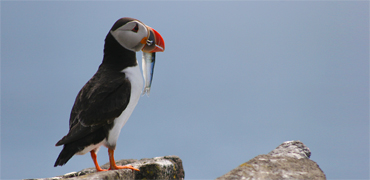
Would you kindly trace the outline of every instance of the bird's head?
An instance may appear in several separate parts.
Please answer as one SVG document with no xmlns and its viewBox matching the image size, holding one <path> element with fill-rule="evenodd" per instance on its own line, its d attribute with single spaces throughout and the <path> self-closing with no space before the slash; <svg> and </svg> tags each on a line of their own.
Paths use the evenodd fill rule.
<svg viewBox="0 0 370 180">
<path fill-rule="evenodd" d="M 116 21 L 116 22 L 111 29 L 110 32 L 120 45 L 129 50 L 136 52 L 141 50 L 146 53 L 163 52 L 165 48 L 164 41 L 161 35 L 155 30 L 136 19 L 125 17 L 127 18 L 122 18 Z"/>
<path fill-rule="evenodd" d="M 111 29 L 110 33 L 122 47 L 131 51 L 136 52 L 142 50 L 143 52 L 142 69 L 145 82 L 144 86 L 143 93 L 149 95 L 150 90 L 153 77 L 154 68 L 155 60 L 155 52 L 164 52 L 165 46 L 164 41 L 161 35 L 155 30 L 136 19 L 126 17 L 118 20 L 116 22 Z"/>
</svg>

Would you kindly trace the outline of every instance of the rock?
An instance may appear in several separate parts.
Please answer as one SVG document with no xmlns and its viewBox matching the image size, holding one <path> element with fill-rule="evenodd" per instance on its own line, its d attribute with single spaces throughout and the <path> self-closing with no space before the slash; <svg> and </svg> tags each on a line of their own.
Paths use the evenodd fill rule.
<svg viewBox="0 0 370 180">
<path fill-rule="evenodd" d="M 287 141 L 285 142 L 272 151 L 267 154 L 275 157 L 282 156 L 286 156 L 295 158 L 299 159 L 306 158 L 310 158 L 311 154 L 311 153 L 308 147 L 303 144 L 302 142 L 298 141 Z"/>
<path fill-rule="evenodd" d="M 250 179 L 280 179 L 327 179 L 323 172 L 315 162 L 309 159 L 311 153 L 308 147 L 305 146 L 302 142 L 298 141 L 287 141 L 282 144 L 272 151 L 266 155 L 259 155 L 255 157 L 247 162 L 242 164 L 224 175 L 215 180 Z"/>
<path fill-rule="evenodd" d="M 126 169 L 105 171 L 103 172 L 96 172 L 96 168 L 90 168 L 84 169 L 78 172 L 73 172 L 60 176 L 50 178 L 46 178 L 38 179 L 36 180 L 61 180 L 65 179 L 72 180 L 105 179 L 105 180 L 128 179 L 184 179 L 184 170 L 182 164 L 182 160 L 177 156 L 166 156 L 162 157 L 157 157 L 149 159 L 145 158 L 145 159 L 138 160 L 132 159 L 115 161 L 117 165 L 125 165 L 130 164 L 134 167 L 139 169 L 141 171 L 134 171 Z M 109 169 L 109 163 L 100 166 L 104 169 Z"/>
</svg>

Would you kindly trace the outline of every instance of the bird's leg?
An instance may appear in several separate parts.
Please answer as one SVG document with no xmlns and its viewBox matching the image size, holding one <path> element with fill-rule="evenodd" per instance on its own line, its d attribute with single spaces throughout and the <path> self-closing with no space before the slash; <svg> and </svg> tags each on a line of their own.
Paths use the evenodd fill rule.
<svg viewBox="0 0 370 180">
<path fill-rule="evenodd" d="M 109 159 L 110 163 L 110 167 L 109 170 L 124 169 L 129 169 L 137 171 L 141 171 L 139 169 L 135 168 L 134 167 L 130 165 L 122 166 L 117 166 L 115 161 L 114 158 L 114 150 L 109 148 L 108 147 Z"/>
<path fill-rule="evenodd" d="M 96 169 L 97 172 L 102 171 L 108 171 L 105 169 L 101 169 L 101 168 L 98 163 L 97 160 L 97 156 L 94 150 L 93 150 L 91 151 L 90 152 L 91 156 L 95 165 Z"/>
</svg>

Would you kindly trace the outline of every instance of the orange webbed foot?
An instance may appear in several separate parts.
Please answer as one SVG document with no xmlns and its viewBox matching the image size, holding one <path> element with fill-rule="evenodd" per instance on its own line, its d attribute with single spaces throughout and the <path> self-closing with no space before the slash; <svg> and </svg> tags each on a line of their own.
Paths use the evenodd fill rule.
<svg viewBox="0 0 370 180">
<path fill-rule="evenodd" d="M 110 167 L 109 170 L 124 169 L 129 169 L 137 171 L 141 171 L 139 169 L 135 168 L 131 165 L 119 166 L 116 165 L 114 158 L 114 151 L 113 149 L 109 149 L 108 147 L 109 159 L 110 163 Z"/>
<path fill-rule="evenodd" d="M 96 172 L 109 171 L 107 169 L 103 169 L 99 168 L 100 169 L 96 168 Z"/>
<path fill-rule="evenodd" d="M 125 169 L 129 169 L 137 171 L 141 171 L 139 169 L 135 168 L 131 165 L 120 166 L 114 165 L 113 168 L 111 167 L 108 169 L 110 170 Z"/>
</svg>

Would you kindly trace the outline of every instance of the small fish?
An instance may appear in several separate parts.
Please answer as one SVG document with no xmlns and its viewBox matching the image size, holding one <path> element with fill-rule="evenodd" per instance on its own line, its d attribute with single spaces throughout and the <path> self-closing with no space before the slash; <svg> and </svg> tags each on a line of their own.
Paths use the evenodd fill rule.
<svg viewBox="0 0 370 180">
<path fill-rule="evenodd" d="M 151 85 L 153 77 L 154 68 L 155 62 L 155 52 L 151 53 L 143 52 L 142 59 L 142 69 L 145 83 L 144 84 L 144 88 L 142 94 L 142 95 L 147 94 L 148 98 L 149 97 Z"/>
</svg>

